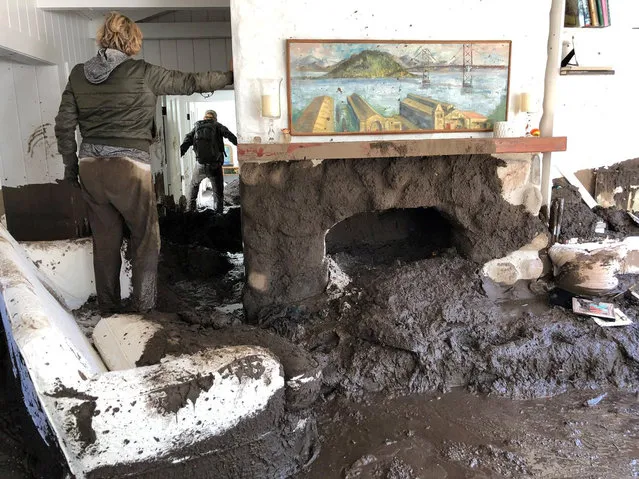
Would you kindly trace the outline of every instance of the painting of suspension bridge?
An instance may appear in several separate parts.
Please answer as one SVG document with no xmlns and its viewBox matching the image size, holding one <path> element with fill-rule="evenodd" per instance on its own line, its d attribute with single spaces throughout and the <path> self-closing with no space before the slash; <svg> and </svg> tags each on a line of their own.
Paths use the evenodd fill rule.
<svg viewBox="0 0 639 479">
<path fill-rule="evenodd" d="M 510 41 L 400 42 L 309 40 L 287 40 L 289 122 L 292 135 L 376 134 L 406 132 L 491 131 L 495 121 L 507 120 L 511 45 Z"/>
</svg>

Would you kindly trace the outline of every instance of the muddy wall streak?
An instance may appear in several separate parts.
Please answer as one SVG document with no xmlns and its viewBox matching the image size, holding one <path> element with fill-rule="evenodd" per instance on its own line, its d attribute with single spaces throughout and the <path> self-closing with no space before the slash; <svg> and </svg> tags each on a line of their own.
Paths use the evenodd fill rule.
<svg viewBox="0 0 639 479">
<path fill-rule="evenodd" d="M 244 305 L 250 317 L 254 317 L 260 309 L 268 305 L 285 304 L 307 298 L 322 292 L 327 283 L 327 265 L 325 255 L 325 234 L 335 224 L 355 214 L 397 208 L 435 207 L 452 225 L 455 246 L 462 255 L 479 263 L 502 257 L 528 243 L 545 228 L 540 220 L 526 212 L 524 206 L 514 206 L 504 200 L 497 169 L 503 162 L 488 155 L 461 155 L 441 157 L 327 160 L 320 163 L 309 161 L 271 163 L 267 164 L 247 163 L 243 165 L 241 175 L 242 222 L 247 282 L 244 298 Z"/>
</svg>

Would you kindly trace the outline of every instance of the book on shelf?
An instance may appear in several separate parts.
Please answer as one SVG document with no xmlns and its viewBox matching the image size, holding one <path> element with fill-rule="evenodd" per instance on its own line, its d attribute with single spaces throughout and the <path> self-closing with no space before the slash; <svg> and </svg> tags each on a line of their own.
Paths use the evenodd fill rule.
<svg viewBox="0 0 639 479">
<path fill-rule="evenodd" d="M 597 0 L 588 0 L 590 17 L 591 17 L 591 26 L 596 27 L 600 26 L 599 23 L 597 9 Z"/>
<path fill-rule="evenodd" d="M 610 26 L 610 18 L 609 5 L 609 0 L 600 0 L 602 6 L 603 18 L 603 26 Z"/>
<path fill-rule="evenodd" d="M 579 26 L 582 27 L 591 26 L 591 19 L 589 9 L 587 2 L 589 0 L 578 0 L 578 4 L 580 24 Z"/>
<path fill-rule="evenodd" d="M 579 10 L 579 0 L 566 0 L 565 8 L 564 27 L 578 27 L 583 25 L 580 25 Z"/>
<path fill-rule="evenodd" d="M 595 3 L 597 11 L 597 19 L 600 27 L 601 26 L 605 26 L 603 20 L 603 15 L 602 4 L 601 0 L 595 0 Z"/>
</svg>

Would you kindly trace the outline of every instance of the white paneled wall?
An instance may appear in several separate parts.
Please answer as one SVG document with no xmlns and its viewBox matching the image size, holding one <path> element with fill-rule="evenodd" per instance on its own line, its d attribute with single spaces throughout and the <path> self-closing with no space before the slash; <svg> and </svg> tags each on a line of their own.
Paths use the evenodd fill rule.
<svg viewBox="0 0 639 479">
<path fill-rule="evenodd" d="M 0 30 L 4 32 L 0 37 L 0 46 L 13 50 L 18 46 L 26 56 L 31 56 L 35 60 L 55 64 L 66 62 L 73 64 L 83 61 L 93 54 L 93 43 L 88 37 L 87 33 L 88 19 L 73 13 L 63 13 L 44 11 L 37 8 L 35 0 L 1 0 L 0 5 Z M 42 52 L 44 55 L 34 56 L 34 52 Z M 9 42 L 14 39 L 11 44 L 4 44 Z"/>
<path fill-rule="evenodd" d="M 177 70 L 198 72 L 211 71 L 229 71 L 232 56 L 231 49 L 231 39 L 195 39 L 191 40 L 144 40 L 141 53 L 137 57 L 150 63 Z"/>
<path fill-rule="evenodd" d="M 63 168 L 54 135 L 53 124 L 59 106 L 62 90 L 66 83 L 69 71 L 76 63 L 83 62 L 94 54 L 93 42 L 87 37 L 88 20 L 74 13 L 45 12 L 36 8 L 34 0 L 0 0 L 0 29 L 6 33 L 0 36 L 0 49 L 6 53 L 10 49 L 11 55 L 0 59 L 0 124 L 0 181 L 3 187 L 14 187 L 30 184 L 51 183 L 62 177 Z M 2 41 L 9 36 L 20 39 L 19 43 L 11 44 Z"/>
<path fill-rule="evenodd" d="M 3 94 L 0 98 L 0 160 L 0 179 L 2 186 L 16 187 L 28 184 L 51 183 L 62 177 L 63 169 L 61 157 L 57 153 L 57 146 L 54 134 L 53 125 L 60 101 L 59 75 L 57 66 L 38 66 L 22 64 L 0 59 L 0 82 Z"/>
<path fill-rule="evenodd" d="M 42 11 L 36 8 L 34 0 L 0 0 L 0 92 L 0 161 L 0 182 L 2 186 L 16 187 L 28 184 L 52 183 L 63 176 L 62 160 L 58 154 L 53 127 L 63 89 L 66 84 L 70 68 L 94 55 L 96 48 L 88 33 L 89 19 L 74 13 Z M 231 39 L 159 40 L 145 40 L 139 57 L 151 63 L 173 69 L 198 72 L 215 70 L 228 71 L 231 60 Z M 170 194 L 179 192 L 190 175 L 191 157 L 185 158 L 186 164 L 182 164 L 176 149 L 188 128 L 184 118 L 192 100 L 173 101 L 170 110 L 177 117 L 169 121 L 166 158 L 162 153 L 165 173 L 166 192 Z M 149 22 L 183 22 L 230 21 L 230 13 L 227 8 L 173 12 L 155 17 Z M 18 42 L 9 43 L 9 38 L 18 38 Z M 171 166 L 166 170 L 166 159 Z"/>
<path fill-rule="evenodd" d="M 218 39 L 154 40 L 144 40 L 143 45 L 143 51 L 136 57 L 167 68 L 198 72 L 211 71 L 227 71 L 230 67 L 232 57 L 231 38 L 216 38 Z M 230 9 L 225 8 L 217 9 L 183 10 L 156 16 L 145 23 L 172 23 L 219 22 L 230 21 Z"/>
</svg>

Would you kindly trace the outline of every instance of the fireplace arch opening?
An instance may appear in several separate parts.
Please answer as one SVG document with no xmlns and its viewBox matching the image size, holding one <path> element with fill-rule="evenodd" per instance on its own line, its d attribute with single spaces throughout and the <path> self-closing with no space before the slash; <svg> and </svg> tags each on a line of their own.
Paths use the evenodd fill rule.
<svg viewBox="0 0 639 479">
<path fill-rule="evenodd" d="M 332 256 L 347 255 L 365 263 L 374 264 L 386 264 L 396 260 L 411 261 L 429 258 L 452 252 L 459 244 L 462 238 L 454 220 L 440 210 L 434 207 L 420 207 L 383 210 L 378 212 L 366 212 L 353 215 L 334 225 L 327 233 L 325 239 L 326 253 Z"/>
</svg>

